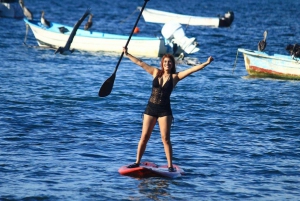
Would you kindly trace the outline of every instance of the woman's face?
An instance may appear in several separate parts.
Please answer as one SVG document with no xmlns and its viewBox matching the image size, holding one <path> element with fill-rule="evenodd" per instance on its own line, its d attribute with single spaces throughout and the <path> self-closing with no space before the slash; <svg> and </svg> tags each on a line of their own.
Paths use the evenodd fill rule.
<svg viewBox="0 0 300 201">
<path fill-rule="evenodd" d="M 170 71 L 172 69 L 173 65 L 172 60 L 170 58 L 166 57 L 165 59 L 164 57 L 163 63 L 163 67 L 165 71 Z"/>
</svg>

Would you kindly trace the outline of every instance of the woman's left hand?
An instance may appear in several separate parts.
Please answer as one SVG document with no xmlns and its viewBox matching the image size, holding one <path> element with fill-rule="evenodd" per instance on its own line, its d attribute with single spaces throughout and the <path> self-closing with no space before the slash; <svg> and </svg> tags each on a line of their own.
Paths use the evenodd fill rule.
<svg viewBox="0 0 300 201">
<path fill-rule="evenodd" d="M 208 65 L 209 64 L 213 61 L 214 61 L 214 59 L 211 55 L 207 60 Z"/>
</svg>

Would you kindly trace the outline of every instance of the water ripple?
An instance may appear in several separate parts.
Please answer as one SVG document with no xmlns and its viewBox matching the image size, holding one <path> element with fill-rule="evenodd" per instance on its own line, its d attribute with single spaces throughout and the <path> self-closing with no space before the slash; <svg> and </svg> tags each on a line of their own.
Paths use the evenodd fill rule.
<svg viewBox="0 0 300 201">
<path fill-rule="evenodd" d="M 209 2 L 191 1 L 183 6 L 181 1 L 168 0 L 163 2 L 149 2 L 146 7 L 192 15 L 215 16 L 231 10 L 235 11 L 235 20 L 230 28 L 214 28 L 185 26 L 186 35 L 197 38 L 201 50 L 193 55 L 203 62 L 211 55 L 215 58 L 214 62 L 203 70 L 192 75 L 178 84 L 172 95 L 172 107 L 175 121 L 172 127 L 173 161 L 185 170 L 185 176 L 174 180 L 162 178 L 135 179 L 118 175 L 119 166 L 134 162 L 142 124 L 142 115 L 150 94 L 152 78 L 139 67 L 132 64 L 127 58 L 123 58 L 119 66 L 112 94 L 105 98 L 99 98 L 97 94 L 102 84 L 113 72 L 121 54 L 95 53 L 75 51 L 71 56 L 55 55 L 53 49 L 29 48 L 22 44 L 25 34 L 24 21 L 15 19 L 0 18 L 0 48 L 3 52 L 0 75 L 1 110 L 0 121 L 0 176 L 0 200 L 189 200 L 298 200 L 300 143 L 299 112 L 299 82 L 265 78 L 259 79 L 247 76 L 242 55 L 238 55 L 235 69 L 233 69 L 238 48 L 256 49 L 265 29 L 269 30 L 267 53 L 287 54 L 284 46 L 296 43 L 299 38 L 299 25 L 293 16 L 299 6 L 299 1 L 282 1 L 276 0 L 271 4 L 265 1 L 238 2 L 230 0 L 221 4 L 215 0 Z M 72 26 L 78 19 L 78 14 L 90 6 L 94 15 L 94 30 L 128 35 L 137 17 L 137 12 L 123 22 L 142 2 L 134 1 L 129 5 L 127 1 L 54 1 L 49 8 L 48 1 L 27 0 L 26 4 L 38 17 L 41 9 L 45 10 L 47 19 Z M 162 164 L 166 162 L 158 126 L 156 126 L 147 147 L 143 160 Z M 162 25 L 147 23 L 141 19 L 138 25 L 141 31 L 139 35 L 154 36 L 160 35 Z M 159 66 L 160 58 L 140 58 L 151 65 Z M 36 42 L 30 30 L 27 40 L 28 44 L 35 46 Z M 177 65 L 178 72 L 189 67 L 184 65 Z M 68 13 L 67 18 L 62 18 L 60 13 Z M 165 4 L 173 6 L 165 8 Z"/>
</svg>

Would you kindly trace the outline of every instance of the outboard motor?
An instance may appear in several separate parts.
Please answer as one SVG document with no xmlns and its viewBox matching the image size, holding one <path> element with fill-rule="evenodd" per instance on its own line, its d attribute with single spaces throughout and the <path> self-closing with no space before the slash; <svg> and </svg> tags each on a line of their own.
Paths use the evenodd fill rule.
<svg viewBox="0 0 300 201">
<path fill-rule="evenodd" d="M 229 27 L 232 23 L 234 19 L 234 13 L 232 11 L 228 11 L 224 16 L 219 18 L 219 27 Z"/>
<path fill-rule="evenodd" d="M 189 38 L 185 36 L 185 33 L 180 23 L 169 22 L 164 25 L 161 32 L 164 37 L 167 41 L 167 44 L 171 46 L 173 49 L 173 54 L 175 55 L 177 51 L 178 45 L 185 53 L 189 54 L 194 53 L 200 50 L 200 49 L 196 47 L 199 44 L 196 42 L 196 38 Z"/>
<path fill-rule="evenodd" d="M 293 59 L 295 59 L 295 57 L 300 58 L 300 45 L 296 43 L 297 44 L 292 45 L 290 44 L 286 46 L 286 50 L 289 52 Z"/>
</svg>

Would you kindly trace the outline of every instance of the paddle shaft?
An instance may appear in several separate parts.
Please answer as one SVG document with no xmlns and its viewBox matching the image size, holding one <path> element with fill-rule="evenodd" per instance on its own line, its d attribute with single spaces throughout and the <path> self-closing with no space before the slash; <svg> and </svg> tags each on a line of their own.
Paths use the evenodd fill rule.
<svg viewBox="0 0 300 201">
<path fill-rule="evenodd" d="M 130 35 L 125 46 L 126 49 L 128 45 L 134 32 L 137 25 L 144 9 L 146 5 L 149 0 L 145 0 L 144 4 L 135 23 Z M 124 52 L 122 52 L 122 53 L 116 67 L 115 72 L 116 72 L 119 65 L 121 61 L 124 54 Z"/>
<path fill-rule="evenodd" d="M 98 94 L 100 97 L 104 97 L 110 94 L 111 91 L 113 87 L 113 85 L 116 75 L 117 70 L 120 63 L 123 57 L 124 53 L 123 51 L 122 53 L 117 64 L 113 73 L 110 78 L 107 79 L 101 87 Z M 146 5 L 149 0 L 145 0 L 144 4 L 135 23 L 130 35 L 125 46 L 126 49 L 130 41 L 136 27 L 138 23 L 144 9 Z"/>
</svg>

